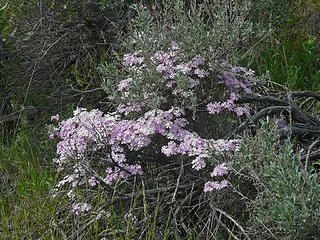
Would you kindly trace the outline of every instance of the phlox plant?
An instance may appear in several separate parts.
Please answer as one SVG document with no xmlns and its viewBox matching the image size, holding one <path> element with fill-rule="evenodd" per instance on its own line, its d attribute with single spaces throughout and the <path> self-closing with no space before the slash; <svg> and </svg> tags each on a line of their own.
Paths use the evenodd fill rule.
<svg viewBox="0 0 320 240">
<path fill-rule="evenodd" d="M 52 133 L 60 139 L 57 145 L 57 158 L 53 160 L 62 167 L 67 164 L 71 159 L 76 160 L 76 164 L 72 166 L 73 171 L 59 182 L 57 188 L 69 182 L 74 187 L 80 186 L 86 182 L 93 187 L 101 181 L 106 184 L 111 185 L 118 180 L 125 179 L 133 175 L 140 175 L 144 173 L 140 163 L 127 162 L 126 151 L 139 151 L 151 144 L 153 135 L 161 135 L 167 139 L 167 144 L 163 145 L 161 150 L 164 155 L 169 156 L 180 154 L 192 158 L 192 168 L 199 171 L 207 167 L 207 163 L 206 159 L 210 157 L 210 151 L 214 150 L 216 154 L 227 158 L 231 156 L 233 152 L 238 150 L 238 140 L 226 140 L 202 139 L 197 133 L 189 131 L 186 128 L 188 121 L 182 117 L 184 113 L 183 109 L 173 108 L 167 111 L 157 109 L 146 112 L 142 117 L 132 120 L 121 119 L 119 113 L 112 113 L 104 114 L 98 110 L 87 111 L 86 109 L 77 109 L 74 113 L 74 117 L 61 121 Z M 104 149 L 106 156 L 98 160 L 103 162 L 105 167 L 103 176 L 97 176 L 91 170 L 89 153 L 93 151 L 99 151 Z M 215 167 L 210 176 L 222 176 L 228 173 L 232 169 L 225 163 Z M 214 189 L 220 189 L 227 185 L 226 180 L 221 183 L 216 183 L 208 182 L 204 191 L 210 191 Z"/>
<path fill-rule="evenodd" d="M 249 106 L 236 106 L 235 101 L 240 98 L 242 94 L 252 94 L 252 83 L 250 79 L 254 78 L 254 72 L 242 67 L 235 67 L 224 62 L 220 64 L 222 69 L 220 73 L 216 75 L 208 70 L 205 59 L 199 53 L 186 62 L 180 60 L 178 43 L 172 41 L 167 51 L 156 51 L 148 60 L 139 52 L 124 54 L 122 61 L 123 68 L 126 76 L 115 85 L 115 90 L 112 99 L 118 103 L 114 112 L 104 113 L 97 109 L 89 111 L 83 107 L 75 110 L 71 118 L 61 121 L 52 130 L 50 134 L 51 138 L 57 137 L 59 140 L 57 144 L 57 158 L 53 160 L 61 167 L 68 170 L 68 174 L 57 184 L 56 189 L 68 183 L 72 188 L 68 193 L 69 198 L 75 198 L 75 189 L 85 184 L 93 188 L 100 184 L 112 186 L 115 182 L 127 179 L 133 176 L 141 176 L 144 172 L 144 165 L 149 161 L 139 158 L 132 158 L 132 153 L 142 153 L 144 149 L 153 144 L 161 149 L 161 153 L 166 157 L 180 155 L 188 159 L 194 171 L 203 171 L 207 177 L 215 180 L 205 182 L 203 188 L 204 192 L 222 189 L 228 185 L 228 181 L 222 177 L 228 174 L 232 168 L 228 164 L 228 160 L 234 152 L 239 150 L 239 140 L 209 139 L 203 138 L 196 132 L 188 129 L 188 123 L 193 120 L 185 114 L 187 110 L 197 111 L 200 105 L 208 115 L 213 114 L 217 115 L 223 112 L 233 113 L 237 116 L 250 115 Z M 92 207 L 83 202 L 74 204 L 73 211 L 77 213 L 88 211 Z M 225 91 L 219 100 L 213 89 L 203 87 L 208 84 L 212 86 L 218 86 Z M 154 83 L 143 82 L 150 72 L 155 72 Z M 196 94 L 202 98 L 201 105 L 191 101 Z M 157 135 L 164 139 L 163 143 L 153 142 Z M 210 97 L 206 98 L 200 95 L 210 91 Z M 59 121 L 59 115 L 52 116 L 51 120 Z M 101 153 L 97 158 L 93 153 Z"/>
<path fill-rule="evenodd" d="M 229 183 L 226 177 L 232 169 L 228 161 L 232 156 L 234 152 L 239 151 L 240 140 L 236 139 L 229 140 L 209 138 L 203 138 L 196 132 L 187 128 L 192 119 L 186 117 L 185 109 L 173 106 L 169 109 L 153 109 L 143 108 L 133 111 L 136 116 L 122 110 L 121 103 L 114 112 L 104 113 L 97 109 L 89 111 L 84 108 L 77 108 L 70 119 L 59 121 L 59 115 L 52 116 L 51 120 L 59 123 L 51 129 L 50 138 L 58 138 L 57 149 L 57 156 L 54 160 L 66 174 L 58 183 L 55 188 L 56 192 L 65 185 L 69 185 L 68 197 L 73 201 L 72 212 L 77 215 L 87 212 L 94 208 L 90 203 L 77 198 L 77 189 L 85 186 L 94 189 L 98 186 L 113 188 L 117 182 L 134 177 L 141 178 L 148 169 L 148 160 L 136 156 L 143 155 L 145 149 L 153 145 L 157 147 L 163 156 L 172 159 L 173 156 L 181 156 L 188 161 L 196 175 L 207 180 L 203 182 L 203 192 L 209 192 L 226 188 Z M 251 83 L 245 76 L 253 76 L 252 72 L 244 68 L 231 66 L 224 63 L 230 71 L 224 71 L 216 78 L 220 79 L 219 84 L 224 85 L 229 99 L 207 103 L 207 114 L 221 114 L 223 110 L 229 112 L 234 112 L 235 116 L 240 116 L 244 114 L 250 115 L 248 106 L 242 107 L 236 106 L 234 101 L 241 97 L 240 93 L 252 94 Z M 131 54 L 123 56 L 124 66 L 130 68 L 135 66 L 137 56 Z M 117 87 L 120 94 L 125 94 L 124 89 L 130 89 L 129 85 L 121 81 Z M 199 54 L 192 61 L 199 60 L 205 68 L 205 60 Z M 209 81 L 198 76 L 197 81 Z M 163 141 L 157 142 L 159 136 Z M 173 92 L 167 96 L 174 96 Z M 162 164 L 155 162 L 155 166 Z M 171 46 L 177 46 L 175 42 Z M 182 158 L 178 157 L 176 161 Z M 179 90 L 178 86 L 174 87 Z"/>
<path fill-rule="evenodd" d="M 205 136 L 192 126 L 199 124 L 194 117 L 199 113 L 209 116 L 228 115 L 235 118 L 239 118 L 250 115 L 249 105 L 237 106 L 234 102 L 243 95 L 253 94 L 253 86 L 257 80 L 252 71 L 243 67 L 234 66 L 226 61 L 215 62 L 216 68 L 212 68 L 212 61 L 206 52 L 186 51 L 184 42 L 173 38 L 165 43 L 149 35 L 147 31 L 135 31 L 135 37 L 130 39 L 138 46 L 147 46 L 123 54 L 118 62 L 108 63 L 99 67 L 104 76 L 102 86 L 109 97 L 109 101 L 112 105 L 111 111 L 105 113 L 97 109 L 89 111 L 84 108 L 78 108 L 73 112 L 73 116 L 68 119 L 60 121 L 58 116 L 53 116 L 52 120 L 57 122 L 50 132 L 50 137 L 58 139 L 57 148 L 57 156 L 54 160 L 66 174 L 56 186 L 56 193 L 63 185 L 68 185 L 70 190 L 66 193 L 73 201 L 72 211 L 77 215 L 95 208 L 82 199 L 77 200 L 76 190 L 85 186 L 94 189 L 98 186 L 111 191 L 117 183 L 131 180 L 143 180 L 149 171 L 163 164 L 160 160 L 174 161 L 179 165 L 181 160 L 185 161 L 201 182 L 204 193 L 220 190 L 228 186 L 228 175 L 232 169 L 228 160 L 239 150 L 240 140 L 236 139 L 226 140 L 210 134 Z M 146 154 L 150 149 L 157 148 L 157 157 L 151 163 Z"/>
</svg>

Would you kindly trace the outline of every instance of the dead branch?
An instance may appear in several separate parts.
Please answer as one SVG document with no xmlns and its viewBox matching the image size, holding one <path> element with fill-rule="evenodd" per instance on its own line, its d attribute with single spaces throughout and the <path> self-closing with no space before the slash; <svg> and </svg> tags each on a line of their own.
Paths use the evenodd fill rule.
<svg viewBox="0 0 320 240">
<path fill-rule="evenodd" d="M 13 113 L 3 116 L 0 117 L 0 124 L 3 123 L 13 121 L 15 121 L 19 119 L 22 112 L 23 112 L 30 116 L 36 114 L 38 112 L 37 108 L 31 107 L 25 107 L 18 111 L 17 111 Z"/>
<path fill-rule="evenodd" d="M 311 101 L 320 101 L 320 94 L 309 91 L 289 91 L 286 95 L 286 99 L 283 100 L 273 96 L 244 96 L 234 102 L 237 104 L 252 103 L 267 104 L 267 105 L 237 127 L 224 138 L 229 139 L 237 134 L 241 133 L 251 125 L 256 124 L 259 120 L 268 116 L 273 117 L 278 114 L 283 114 L 288 119 L 290 123 L 279 129 L 280 138 L 295 137 L 305 142 L 312 140 L 312 145 L 307 147 L 308 151 L 306 155 L 302 156 L 302 159 L 305 160 L 305 169 L 307 168 L 309 160 L 320 158 L 320 152 L 317 148 L 314 152 L 310 151 L 319 143 L 320 135 L 320 120 L 301 108 L 307 103 Z M 307 98 L 298 106 L 294 100 L 299 97 Z"/>
</svg>

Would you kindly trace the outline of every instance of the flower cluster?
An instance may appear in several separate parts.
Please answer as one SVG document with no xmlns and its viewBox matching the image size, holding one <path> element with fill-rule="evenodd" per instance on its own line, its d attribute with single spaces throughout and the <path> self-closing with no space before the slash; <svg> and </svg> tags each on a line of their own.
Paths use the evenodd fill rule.
<svg viewBox="0 0 320 240">
<path fill-rule="evenodd" d="M 73 165 L 73 172 L 58 183 L 58 187 L 68 182 L 74 187 L 86 183 L 93 188 L 102 180 L 107 184 L 111 184 L 118 180 L 125 179 L 133 175 L 141 175 L 143 171 L 142 166 L 137 162 L 127 160 L 127 151 L 139 151 L 151 144 L 154 136 L 159 134 L 168 140 L 166 145 L 161 146 L 161 152 L 167 156 L 183 155 L 190 159 L 192 168 L 199 171 L 208 167 L 207 160 L 214 154 L 222 157 L 226 160 L 231 157 L 232 153 L 239 150 L 239 140 L 203 139 L 195 132 L 187 130 L 188 120 L 182 117 L 184 115 L 183 104 L 205 89 L 200 89 L 201 83 L 206 80 L 210 82 L 209 78 L 211 74 L 206 68 L 206 60 L 199 54 L 186 60 L 177 43 L 173 41 L 166 51 L 156 51 L 151 57 L 144 56 L 141 51 L 125 54 L 122 61 L 126 77 L 116 83 L 116 91 L 119 96 L 117 108 L 115 112 L 105 114 L 98 110 L 87 111 L 81 107 L 74 111 L 74 116 L 66 120 L 61 121 L 51 134 L 51 138 L 55 136 L 60 139 L 57 145 L 57 154 L 56 163 L 63 165 L 70 159 L 76 159 L 79 164 Z M 236 112 L 239 117 L 245 114 L 249 115 L 249 106 L 239 107 L 234 102 L 239 99 L 243 93 L 248 94 L 252 93 L 250 80 L 253 76 L 253 71 L 222 63 L 222 73 L 216 76 L 221 81 L 217 83 L 225 87 L 228 99 L 220 102 L 209 102 L 208 98 L 204 101 L 210 114 L 218 114 L 224 109 L 231 112 Z M 86 168 L 90 168 L 90 164 L 87 158 L 89 152 L 93 152 L 100 150 L 107 154 L 103 160 L 105 164 L 104 175 L 97 181 L 96 176 L 87 173 Z M 224 176 L 231 170 L 230 166 L 223 164 L 216 167 L 211 174 L 211 177 Z M 220 182 L 206 182 L 205 191 L 210 191 L 214 189 L 221 189 L 227 185 L 227 179 Z M 163 110 L 151 104 L 154 99 L 169 106 L 170 110 Z M 122 115 L 128 116 L 131 112 L 135 112 L 135 118 L 129 118 Z M 51 120 L 59 121 L 59 115 L 54 115 Z M 174 99 L 182 100 L 174 107 Z"/>
<path fill-rule="evenodd" d="M 227 186 L 230 183 L 225 179 L 224 178 L 221 182 L 213 181 L 209 181 L 205 184 L 204 191 L 205 192 L 209 192 L 215 189 L 218 190 L 219 190 Z M 215 167 L 212 173 L 210 174 L 212 177 L 223 176 L 227 174 L 231 171 L 232 168 L 224 163 Z"/>
<path fill-rule="evenodd" d="M 77 215 L 83 212 L 87 212 L 91 210 L 92 206 L 90 204 L 84 203 L 76 203 L 78 204 L 73 204 L 72 207 L 72 211 Z"/>
<path fill-rule="evenodd" d="M 284 128 L 287 124 L 287 122 L 284 115 L 282 114 L 284 113 L 280 113 L 280 118 L 276 118 L 272 120 L 277 123 L 278 130 L 279 129 Z"/>
<path fill-rule="evenodd" d="M 120 96 L 121 101 L 117 108 L 119 113 L 123 113 L 127 115 L 132 112 L 139 112 L 146 107 L 151 106 L 154 101 L 158 104 L 170 102 L 169 104 L 184 107 L 194 105 L 190 99 L 197 99 L 196 87 L 200 85 L 202 79 L 208 78 L 211 74 L 205 67 L 206 59 L 199 54 L 186 61 L 185 55 L 181 52 L 177 43 L 173 41 L 166 51 L 157 51 L 150 57 L 143 57 L 141 51 L 127 54 L 124 55 L 122 63 L 129 76 L 119 82 L 117 86 L 117 91 Z M 241 106 L 236 106 L 235 101 L 241 98 L 241 94 L 250 94 L 253 92 L 251 86 L 251 80 L 254 76 L 254 71 L 241 67 L 233 66 L 224 62 L 221 65 L 222 72 L 217 75 L 218 83 L 226 88 L 228 96 L 227 100 L 211 102 L 207 102 L 207 111 L 211 114 L 218 114 L 224 109 L 230 112 L 235 112 L 237 116 L 250 115 L 248 104 Z M 213 81 L 214 77 L 212 75 L 211 80 L 207 79 L 209 81 Z M 173 99 L 180 99 L 175 102 Z"/>
<path fill-rule="evenodd" d="M 205 192 L 209 192 L 213 190 L 219 190 L 226 187 L 228 185 L 228 181 L 224 179 L 220 183 L 215 181 L 209 181 L 205 184 L 204 191 Z"/>
<path fill-rule="evenodd" d="M 253 92 L 251 87 L 251 83 L 250 79 L 254 76 L 254 72 L 250 68 L 249 70 L 243 67 L 236 67 L 222 62 L 221 67 L 225 69 L 222 73 L 217 75 L 218 78 L 221 79 L 220 83 L 226 86 L 226 87 L 229 92 L 229 97 L 226 101 L 220 102 L 211 102 L 207 104 L 207 109 L 210 114 L 219 114 L 223 108 L 231 112 L 235 112 L 238 116 L 242 116 L 243 114 L 250 115 L 248 103 L 242 107 L 236 106 L 235 101 L 241 98 L 241 94 L 252 94 Z"/>
<path fill-rule="evenodd" d="M 138 151 L 150 144 L 154 135 L 159 134 L 165 137 L 169 140 L 168 144 L 162 147 L 162 152 L 168 156 L 178 154 L 185 155 L 192 158 L 192 167 L 197 170 L 202 169 L 206 167 L 206 160 L 210 155 L 209 149 L 213 149 L 216 154 L 221 154 L 226 157 L 231 155 L 233 151 L 238 151 L 238 144 L 237 140 L 208 140 L 200 138 L 195 132 L 191 132 L 186 129 L 188 122 L 185 118 L 182 118 L 184 111 L 178 108 L 173 108 L 167 111 L 157 109 L 147 112 L 140 118 L 133 120 L 123 120 L 115 113 L 104 114 L 98 110 L 87 111 L 86 109 L 77 109 L 74 113 L 73 117 L 60 122 L 58 127 L 55 130 L 55 134 L 60 140 L 57 145 L 57 163 L 63 165 L 70 158 L 77 159 L 87 165 L 86 158 L 87 152 L 91 150 L 96 151 L 100 149 L 105 149 L 109 150 L 109 154 L 105 160 L 111 165 L 105 169 L 105 176 L 103 180 L 106 184 L 110 184 L 120 179 L 125 179 L 132 175 L 138 175 L 142 174 L 142 167 L 138 164 L 127 164 L 125 148 L 131 151 Z M 81 165 L 74 165 L 74 172 L 66 177 L 58 183 L 57 187 L 69 182 L 73 187 L 83 184 L 85 175 L 84 170 Z M 91 176 L 86 180 L 90 186 L 94 186 L 98 183 L 95 177 Z"/>
<path fill-rule="evenodd" d="M 194 94 L 193 90 L 200 82 L 199 80 L 209 76 L 209 71 L 204 69 L 205 60 L 201 55 L 197 55 L 188 61 L 183 60 L 184 56 L 180 51 L 178 44 L 174 40 L 166 51 L 158 51 L 148 58 L 143 57 L 141 52 L 137 52 L 125 54 L 122 61 L 123 66 L 130 76 L 120 81 L 117 85 L 117 90 L 122 103 L 118 105 L 118 112 L 127 115 L 131 112 L 139 112 L 153 100 L 158 99 L 160 103 L 165 103 L 169 97 L 175 97 L 187 99 Z M 149 73 L 154 74 L 150 77 L 152 81 L 147 81 L 146 77 Z M 140 91 L 136 90 L 137 86 L 141 87 Z"/>
</svg>

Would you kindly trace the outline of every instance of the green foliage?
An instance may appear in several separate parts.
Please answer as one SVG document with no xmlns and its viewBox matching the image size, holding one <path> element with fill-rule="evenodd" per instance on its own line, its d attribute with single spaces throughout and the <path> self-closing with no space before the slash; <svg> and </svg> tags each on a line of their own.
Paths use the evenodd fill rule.
<svg viewBox="0 0 320 240">
<path fill-rule="evenodd" d="M 312 239 L 320 235 L 320 220 L 318 216 L 320 215 L 320 204 L 318 200 L 318 194 L 320 190 L 317 174 L 310 170 L 306 172 L 303 168 L 300 158 L 300 152 L 288 140 L 280 141 L 276 125 L 273 121 L 265 122 L 262 121 L 262 127 L 254 137 L 248 135 L 243 138 L 243 143 L 240 154 L 234 159 L 234 167 L 244 176 L 252 181 L 258 193 L 252 202 L 249 201 L 251 215 L 250 219 L 251 225 L 257 232 L 258 239 L 270 237 L 275 238 L 289 237 L 289 239 L 301 239 L 305 238 Z M 265 231 L 265 235 L 261 233 Z"/>
<path fill-rule="evenodd" d="M 298 35 L 297 41 L 302 40 L 309 35 L 314 35 L 318 34 L 319 28 L 317 23 L 319 19 L 320 4 L 318 0 L 289 0 L 285 1 L 269 0 L 258 0 L 253 3 L 252 13 L 254 14 L 253 19 L 256 24 L 267 26 L 281 34 L 286 33 L 294 33 Z"/>
<path fill-rule="evenodd" d="M 268 71 L 272 80 L 283 85 L 286 85 L 290 88 L 304 90 L 311 90 L 316 91 L 320 89 L 320 61 L 319 63 L 320 53 L 319 48 L 320 42 L 316 41 L 315 37 L 309 36 L 309 39 L 297 44 L 294 39 L 287 39 L 281 42 L 275 39 L 270 39 L 261 49 L 256 57 L 253 57 L 253 62 L 250 67 L 257 71 L 258 74 L 262 74 Z"/>
<path fill-rule="evenodd" d="M 55 181 L 55 177 L 54 173 L 43 167 L 41 158 L 40 149 L 33 145 L 34 141 L 29 131 L 24 130 L 17 135 L 17 139 L 12 139 L 1 136 L 1 142 L 6 144 L 0 146 L 0 239 L 38 239 L 47 236 L 50 226 L 50 221 L 55 213 L 55 209 L 59 202 L 48 198 L 48 194 Z"/>
<path fill-rule="evenodd" d="M 320 89 L 320 69 L 319 34 L 320 30 L 318 22 L 320 21 L 320 14 L 319 1 L 315 0 L 305 1 L 296 0 L 286 1 L 261 0 L 256 2 L 253 8 L 256 13 L 255 23 L 259 25 L 265 23 L 269 24 L 270 33 L 263 38 L 260 43 L 257 43 L 250 57 L 245 60 L 249 63 L 250 67 L 257 71 L 258 75 L 269 71 L 272 80 L 276 82 L 294 89 L 317 91 Z"/>
<path fill-rule="evenodd" d="M 211 65 L 210 70 L 215 69 L 216 64 L 225 61 L 232 63 L 238 62 L 240 52 L 246 49 L 257 35 L 252 35 L 252 25 L 249 17 L 251 6 L 250 1 L 244 1 L 236 5 L 232 5 L 224 1 L 212 0 L 197 5 L 191 6 L 187 6 L 184 1 L 165 1 L 155 7 L 159 14 L 156 14 L 142 5 L 132 5 L 132 8 L 136 11 L 137 15 L 132 21 L 131 29 L 128 41 L 124 42 L 125 52 L 132 52 L 142 50 L 147 57 L 154 49 L 165 50 L 172 41 L 176 41 L 184 53 L 186 58 L 200 54 L 207 59 Z"/>
<path fill-rule="evenodd" d="M 253 19 L 256 23 L 264 25 L 277 25 L 278 23 L 283 21 L 291 12 L 292 11 L 291 4 L 294 0 L 281 1 L 275 0 L 256 0 L 258 1 L 254 1 L 253 12 L 252 10 L 253 15 Z"/>
<path fill-rule="evenodd" d="M 0 37 L 5 28 L 7 23 L 6 19 L 3 18 L 4 13 L 8 5 L 8 3 L 5 4 L 5 5 L 0 8 Z"/>
</svg>

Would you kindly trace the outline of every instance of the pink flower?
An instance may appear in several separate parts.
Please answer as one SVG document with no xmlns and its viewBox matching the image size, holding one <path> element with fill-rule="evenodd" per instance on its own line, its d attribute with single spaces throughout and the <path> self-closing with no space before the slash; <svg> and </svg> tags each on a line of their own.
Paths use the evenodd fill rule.
<svg viewBox="0 0 320 240">
<path fill-rule="evenodd" d="M 98 185 L 97 184 L 97 179 L 96 181 L 95 177 L 90 177 L 88 180 L 88 184 L 93 187 L 94 186 Z"/>
<path fill-rule="evenodd" d="M 226 165 L 224 162 L 223 164 L 221 164 L 215 167 L 212 173 L 210 174 L 212 177 L 217 176 L 222 176 L 228 174 L 231 169 L 231 167 Z"/>
<path fill-rule="evenodd" d="M 57 114 L 53 116 L 51 116 L 51 121 L 54 120 L 58 121 L 59 119 L 59 115 Z"/>
<path fill-rule="evenodd" d="M 235 111 L 237 115 L 238 116 L 242 116 L 244 113 L 244 108 L 242 107 L 237 107 L 236 106 Z"/>
<path fill-rule="evenodd" d="M 156 67 L 156 71 L 158 72 L 162 72 L 166 70 L 167 68 L 164 64 L 160 64 Z"/>
<path fill-rule="evenodd" d="M 132 66 L 136 64 L 137 62 L 137 60 L 134 54 L 132 53 L 128 53 L 130 54 L 125 54 L 123 58 L 123 65 L 126 66 Z"/>
<path fill-rule="evenodd" d="M 90 204 L 84 203 L 76 203 L 78 204 L 73 204 L 72 207 L 72 211 L 77 215 L 82 212 L 87 212 L 91 210 L 92 206 Z"/>
<path fill-rule="evenodd" d="M 232 99 L 228 99 L 228 100 L 222 103 L 221 106 L 222 107 L 223 107 L 229 110 L 230 111 L 235 111 L 236 106 L 233 100 Z"/>
<path fill-rule="evenodd" d="M 128 90 L 130 88 L 130 84 L 133 80 L 132 78 L 128 78 L 126 79 L 121 81 L 118 85 L 118 91 L 122 91 L 124 89 Z"/>
<path fill-rule="evenodd" d="M 233 92 L 231 92 L 230 95 L 230 100 L 234 101 L 240 99 L 241 97 L 241 95 L 237 93 Z"/>
<path fill-rule="evenodd" d="M 207 71 L 197 68 L 194 70 L 194 74 L 198 76 L 199 78 L 203 78 L 209 75 L 209 73 Z"/>
<path fill-rule="evenodd" d="M 191 70 L 191 68 L 190 63 L 184 63 L 177 65 L 175 68 L 175 70 L 177 70 L 183 73 L 184 74 L 186 74 L 190 72 Z"/>
<path fill-rule="evenodd" d="M 188 79 L 190 83 L 189 89 L 190 88 L 192 88 L 198 85 L 199 84 L 199 80 L 191 78 L 192 77 L 188 77 Z"/>
<path fill-rule="evenodd" d="M 204 56 L 203 58 L 201 55 L 195 55 L 197 56 L 193 57 L 192 62 L 192 66 L 197 67 L 200 65 L 203 65 L 205 62 Z"/>
<path fill-rule="evenodd" d="M 170 45 L 170 49 L 173 50 L 178 50 L 179 49 L 178 44 L 174 41 L 172 41 Z"/>
<path fill-rule="evenodd" d="M 192 165 L 193 163 L 192 168 L 193 168 L 197 170 L 199 170 L 205 168 L 206 164 L 206 163 L 203 157 L 202 156 L 198 156 L 197 158 L 192 161 Z"/>
<path fill-rule="evenodd" d="M 136 164 L 137 165 L 130 165 L 124 166 L 124 169 L 131 173 L 133 175 L 142 175 L 142 173 L 143 173 L 140 165 Z"/>
<path fill-rule="evenodd" d="M 174 141 L 170 141 L 167 145 L 168 146 L 163 146 L 161 150 L 163 154 L 164 153 L 167 156 L 173 155 L 179 153 L 180 151 L 175 142 Z"/>
<path fill-rule="evenodd" d="M 173 84 L 177 82 L 173 80 L 170 81 L 168 81 L 166 85 L 168 88 L 172 88 Z"/>
<path fill-rule="evenodd" d="M 215 190 L 221 190 L 221 189 L 226 187 L 227 186 L 229 182 L 227 180 L 223 180 L 219 183 L 214 181 L 215 182 L 209 181 L 205 184 L 204 191 L 205 192 L 209 192 Z"/>
<path fill-rule="evenodd" d="M 221 111 L 221 103 L 217 102 L 213 102 L 215 103 L 211 103 L 207 104 L 207 109 L 210 115 L 211 114 L 215 114 L 215 113 L 219 114 Z"/>
</svg>

